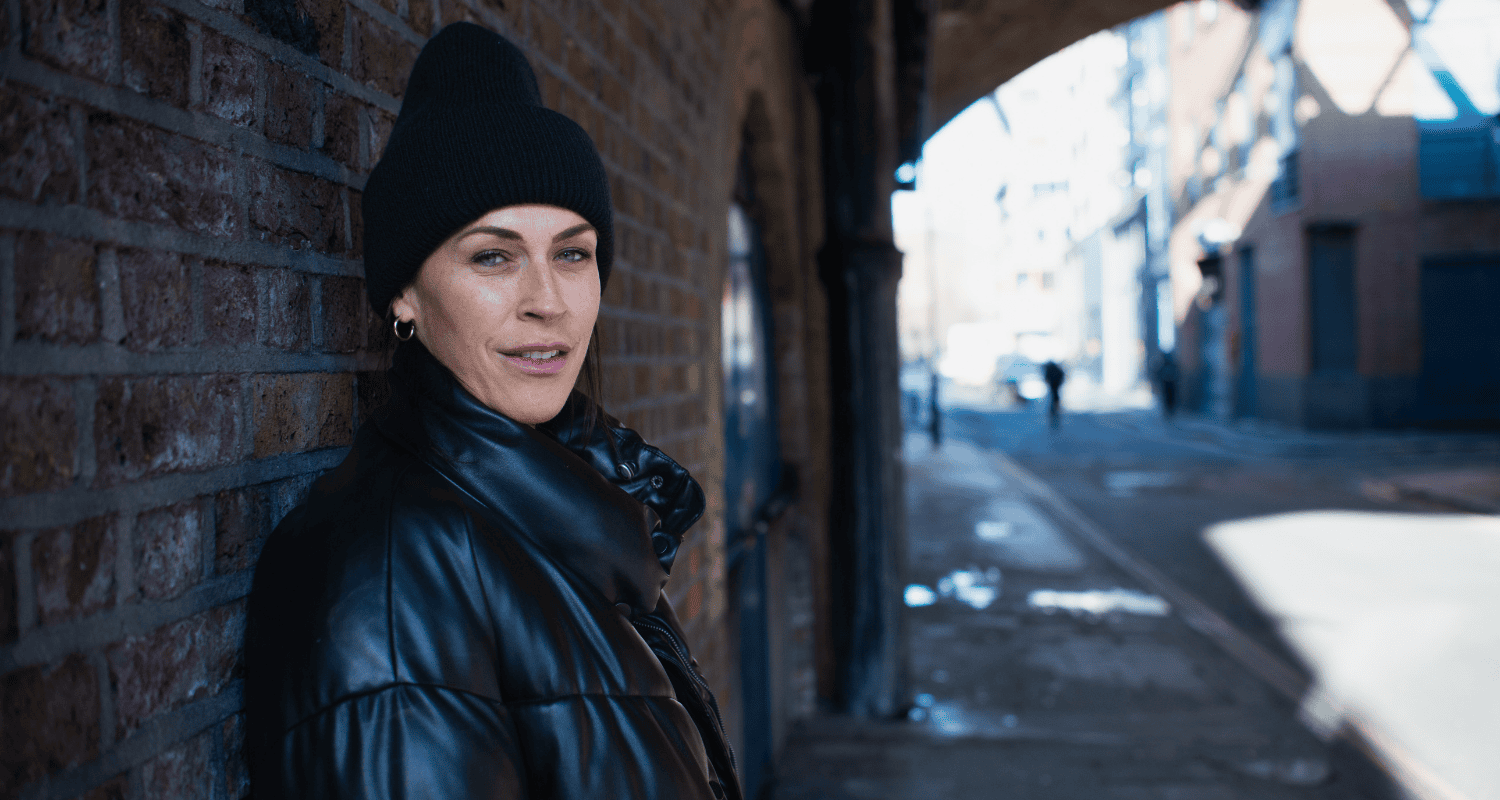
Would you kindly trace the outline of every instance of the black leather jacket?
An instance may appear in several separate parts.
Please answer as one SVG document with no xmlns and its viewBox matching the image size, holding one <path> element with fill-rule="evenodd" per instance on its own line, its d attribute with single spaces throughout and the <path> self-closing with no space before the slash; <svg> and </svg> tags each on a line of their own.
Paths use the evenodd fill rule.
<svg viewBox="0 0 1500 800">
<path fill-rule="evenodd" d="M 555 422 L 532 428 L 495 413 L 470 396 L 423 347 L 414 342 L 400 346 L 391 375 L 393 397 L 382 417 L 361 427 L 346 461 L 316 482 L 308 498 L 279 525 L 262 551 L 249 601 L 245 688 L 249 754 L 256 798 L 740 798 L 732 756 L 713 697 L 699 674 L 662 589 L 683 534 L 703 513 L 703 492 L 686 470 L 607 416 L 584 441 L 586 399 L 576 393 Z"/>
</svg>

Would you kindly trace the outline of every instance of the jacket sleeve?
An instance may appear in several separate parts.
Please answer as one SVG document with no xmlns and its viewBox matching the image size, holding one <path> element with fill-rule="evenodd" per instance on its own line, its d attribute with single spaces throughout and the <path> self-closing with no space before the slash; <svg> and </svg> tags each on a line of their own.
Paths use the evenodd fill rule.
<svg viewBox="0 0 1500 800">
<path fill-rule="evenodd" d="M 394 684 L 378 691 L 351 697 L 297 724 L 281 738 L 280 775 L 257 775 L 257 797 L 296 798 L 365 798 L 457 800 L 497 800 L 527 797 L 515 730 L 505 706 L 493 700 L 446 687 L 416 684 Z"/>
</svg>

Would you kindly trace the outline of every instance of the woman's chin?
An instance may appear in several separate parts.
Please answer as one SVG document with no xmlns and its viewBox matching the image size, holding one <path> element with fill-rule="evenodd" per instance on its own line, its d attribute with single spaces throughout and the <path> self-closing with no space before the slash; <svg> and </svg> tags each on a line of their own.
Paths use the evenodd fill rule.
<svg viewBox="0 0 1500 800">
<path fill-rule="evenodd" d="M 509 393 L 504 396 L 481 399 L 489 408 L 518 422 L 530 425 L 545 423 L 557 416 L 563 408 L 571 391 L 572 383 L 568 382 L 564 389 L 559 381 L 559 387 L 537 387 L 531 391 L 523 393 Z"/>
</svg>

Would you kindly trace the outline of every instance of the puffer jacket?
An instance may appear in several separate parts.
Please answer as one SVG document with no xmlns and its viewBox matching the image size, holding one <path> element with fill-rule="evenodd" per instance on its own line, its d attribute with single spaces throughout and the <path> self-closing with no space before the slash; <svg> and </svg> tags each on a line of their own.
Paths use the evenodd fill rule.
<svg viewBox="0 0 1500 800">
<path fill-rule="evenodd" d="M 588 400 L 576 392 L 556 421 L 535 428 L 512 421 L 479 403 L 417 342 L 401 345 L 391 371 L 392 399 L 380 418 L 361 427 L 346 461 L 316 482 L 307 500 L 288 515 L 268 539 L 256 570 L 248 611 L 245 693 L 253 794 L 258 798 L 733 798 L 741 797 L 732 755 L 713 696 L 698 671 L 663 590 L 683 533 L 703 514 L 703 492 L 685 469 L 607 416 L 591 429 L 585 422 Z"/>
</svg>

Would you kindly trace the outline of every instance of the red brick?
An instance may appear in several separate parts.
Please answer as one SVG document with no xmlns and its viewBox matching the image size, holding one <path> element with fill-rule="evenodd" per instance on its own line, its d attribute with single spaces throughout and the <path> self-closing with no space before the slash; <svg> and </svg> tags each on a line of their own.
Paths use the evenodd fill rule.
<svg viewBox="0 0 1500 800">
<path fill-rule="evenodd" d="M 442 17 L 444 24 L 450 24 L 456 21 L 465 21 L 483 24 L 470 7 L 458 0 L 436 0 L 440 5 Z"/>
<path fill-rule="evenodd" d="M 333 352 L 354 352 L 363 345 L 366 302 L 363 281 L 354 278 L 327 277 L 321 281 L 322 305 L 323 349 Z"/>
<path fill-rule="evenodd" d="M 93 112 L 88 117 L 87 147 L 90 173 L 88 204 L 93 208 L 129 219 L 168 224 L 196 233 L 232 238 L 239 232 L 239 215 L 234 197 L 234 160 L 223 151 L 105 112 Z"/>
<path fill-rule="evenodd" d="M 15 640 L 18 630 L 16 573 L 14 551 L 14 534 L 10 532 L 0 531 L 0 645 L 7 644 Z"/>
<path fill-rule="evenodd" d="M 100 381 L 95 412 L 95 441 L 97 449 L 97 485 L 104 486 L 174 472 L 198 471 L 226 464 L 235 459 L 240 435 L 240 383 L 234 376 L 213 375 L 185 377 L 106 378 Z"/>
<path fill-rule="evenodd" d="M 554 16 L 535 4 L 529 4 L 528 9 L 531 36 L 533 43 L 542 56 L 556 66 L 562 66 L 564 60 L 563 47 L 563 35 L 561 25 Z"/>
<path fill-rule="evenodd" d="M 390 396 L 388 379 L 384 371 L 369 371 L 357 373 L 358 418 L 355 424 L 362 425 L 384 407 Z"/>
<path fill-rule="evenodd" d="M 393 325 L 393 317 L 386 315 L 378 315 L 367 305 L 366 318 L 367 322 L 366 335 L 366 349 L 374 352 L 387 353 L 395 348 L 397 341 L 394 336 Z"/>
<path fill-rule="evenodd" d="M 224 754 L 224 772 L 226 795 L 229 800 L 238 800 L 250 794 L 250 777 L 245 751 L 245 723 L 243 714 L 235 714 L 221 724 Z"/>
<path fill-rule="evenodd" d="M 123 343 L 133 351 L 150 351 L 186 345 L 191 340 L 192 330 L 189 274 L 179 254 L 154 250 L 120 250 L 118 260 L 126 337 Z"/>
<path fill-rule="evenodd" d="M 70 106 L 52 97 L 41 98 L 10 84 L 0 96 L 0 166 L 0 194 L 33 203 L 46 202 L 65 204 L 77 202 L 79 179 L 75 155 L 76 141 L 70 119 Z"/>
<path fill-rule="evenodd" d="M 380 159 L 386 144 L 394 127 L 396 117 L 384 111 L 372 108 L 369 112 L 368 121 L 369 130 L 368 134 L 369 146 L 367 166 L 372 167 Z"/>
<path fill-rule="evenodd" d="M 348 258 L 363 259 L 363 223 L 362 192 L 350 188 L 348 192 L 348 206 L 350 225 L 350 239 L 351 249 L 347 254 Z"/>
<path fill-rule="evenodd" d="M 141 768 L 143 797 L 147 800 L 210 800 L 214 797 L 213 785 L 215 772 L 211 767 L 211 745 L 210 734 L 206 733 L 193 738 L 145 763 Z"/>
<path fill-rule="evenodd" d="M 255 342 L 257 311 L 256 291 L 253 276 L 247 267 L 215 261 L 203 263 L 204 340 L 210 345 L 245 345 Z"/>
<path fill-rule="evenodd" d="M 210 113 L 236 125 L 254 127 L 256 123 L 255 92 L 260 79 L 260 68 L 258 56 L 246 46 L 222 36 L 205 31 L 203 45 L 202 66 L 203 108 Z"/>
<path fill-rule="evenodd" d="M 179 14 L 143 0 L 120 0 L 120 21 L 123 76 L 125 85 L 136 91 L 165 101 L 175 106 L 185 108 L 189 101 L 188 90 L 191 59 L 186 20 Z"/>
<path fill-rule="evenodd" d="M 312 125 L 312 113 L 316 99 L 312 81 L 307 75 L 271 61 L 267 67 L 267 89 L 265 135 L 271 140 L 301 149 L 307 148 L 311 145 Z"/>
<path fill-rule="evenodd" d="M 300 452 L 326 447 L 347 445 L 352 439 L 353 384 L 351 374 L 299 373 L 256 376 L 253 383 L 253 417 L 255 422 L 254 457 L 258 458 L 290 452 Z"/>
<path fill-rule="evenodd" d="M 115 561 L 117 557 L 116 520 L 113 515 L 91 518 L 75 525 L 38 532 L 32 547 L 32 567 L 35 583 L 38 614 L 42 624 L 52 624 L 76 619 L 113 606 L 115 595 Z"/>
<path fill-rule="evenodd" d="M 290 350 L 303 350 L 311 340 L 311 289 L 310 280 L 306 275 L 288 270 L 273 270 L 267 272 L 266 280 L 268 297 L 267 343 L 274 346 Z"/>
<path fill-rule="evenodd" d="M 5 455 L 4 465 L 0 467 L 0 497 L 61 489 L 71 483 L 75 475 L 74 452 L 77 440 L 77 423 L 71 389 L 62 381 L 34 378 L 0 378 L 0 440 L 0 449 Z"/>
<path fill-rule="evenodd" d="M 219 492 L 215 499 L 215 574 L 230 574 L 253 567 L 266 535 L 270 532 L 271 500 L 264 486 L 256 486 Z"/>
<path fill-rule="evenodd" d="M 274 168 L 267 165 L 258 165 L 250 170 L 250 223 L 261 239 L 290 245 L 295 248 L 310 248 L 319 252 L 342 252 L 345 248 L 343 225 L 344 218 L 342 194 L 338 185 L 313 176 Z"/>
<path fill-rule="evenodd" d="M 353 22 L 352 77 L 369 87 L 398 98 L 404 93 L 405 83 L 418 52 L 418 47 L 387 27 L 364 14 L 356 12 Z M 455 21 L 444 16 L 444 23 Z"/>
<path fill-rule="evenodd" d="M 26 233 L 17 238 L 15 254 L 15 283 L 17 295 L 17 338 L 21 340 L 33 339 L 61 343 L 87 343 L 97 340 L 99 332 L 99 297 L 96 275 L 98 251 L 92 243 L 56 238 L 42 233 Z"/>
<path fill-rule="evenodd" d="M 202 506 L 196 501 L 189 501 L 141 513 L 137 518 L 135 537 L 135 574 L 141 596 L 148 599 L 169 599 L 178 596 L 199 582 L 203 567 L 203 539 L 206 534 Z"/>
<path fill-rule="evenodd" d="M 433 28 L 434 19 L 433 8 L 433 0 L 408 0 L 408 22 L 415 32 L 423 36 L 429 36 L 436 32 Z"/>
<path fill-rule="evenodd" d="M 360 123 L 362 104 L 346 95 L 331 91 L 327 95 L 324 113 L 324 139 L 322 150 L 331 158 L 350 167 L 359 167 L 354 160 L 360 156 L 359 147 Z"/>
<path fill-rule="evenodd" d="M 106 648 L 111 684 L 116 694 L 117 738 L 124 738 L 150 718 L 196 700 L 216 695 L 240 672 L 240 648 L 244 624 L 243 601 L 238 601 L 162 627 L 144 636 L 130 637 Z"/>
<path fill-rule="evenodd" d="M 97 755 L 100 713 L 99 680 L 96 672 L 83 655 L 73 654 L 54 666 L 36 666 L 20 669 L 0 677 L 0 796 L 15 797 L 20 788 L 48 774 L 83 762 Z"/>
<path fill-rule="evenodd" d="M 106 79 L 110 70 L 112 51 L 106 0 L 23 0 L 21 9 L 25 38 L 22 49 L 29 55 L 56 68 L 97 79 Z"/>
</svg>

